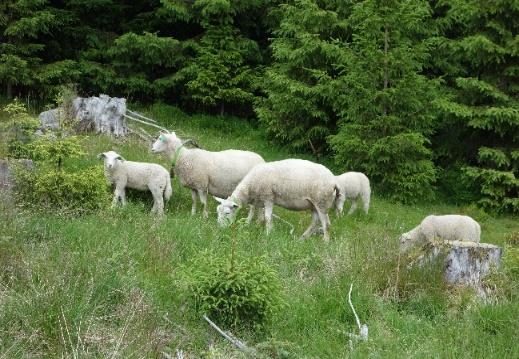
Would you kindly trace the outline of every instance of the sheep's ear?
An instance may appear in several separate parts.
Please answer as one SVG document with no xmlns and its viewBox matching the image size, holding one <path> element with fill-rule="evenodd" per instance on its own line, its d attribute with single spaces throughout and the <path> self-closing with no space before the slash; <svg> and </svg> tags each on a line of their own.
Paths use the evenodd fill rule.
<svg viewBox="0 0 519 359">
<path fill-rule="evenodd" d="M 106 155 L 103 153 L 99 153 L 97 156 L 98 159 L 102 159 L 106 158 Z"/>
<path fill-rule="evenodd" d="M 212 197 L 217 201 L 222 204 L 222 203 L 226 200 L 215 196 Z"/>
</svg>

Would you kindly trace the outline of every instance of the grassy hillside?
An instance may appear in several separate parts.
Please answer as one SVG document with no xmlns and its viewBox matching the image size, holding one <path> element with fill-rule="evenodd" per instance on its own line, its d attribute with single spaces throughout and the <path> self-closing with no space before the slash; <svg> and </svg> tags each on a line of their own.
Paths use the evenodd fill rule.
<svg viewBox="0 0 519 359">
<path fill-rule="evenodd" d="M 261 225 L 239 226 L 236 231 L 237 251 L 240 256 L 264 256 L 281 277 L 286 304 L 264 333 L 255 333 L 245 330 L 235 333 L 250 345 L 266 348 L 263 352 L 275 357 L 337 358 L 342 357 L 489 357 L 519 357 L 519 287 L 519 264 L 510 257 L 519 244 L 518 218 L 506 217 L 495 218 L 471 207 L 460 208 L 439 204 L 402 205 L 389 202 L 374 194 L 370 214 L 337 218 L 332 213 L 332 240 L 326 245 L 318 235 L 303 242 L 297 239 L 310 221 L 310 213 L 296 213 L 276 208 L 275 212 L 295 226 L 294 236 L 287 224 L 274 220 L 274 232 L 267 238 Z M 189 264 L 194 257 L 208 252 L 229 257 L 231 230 L 216 227 L 215 200 L 210 202 L 211 217 L 207 220 L 190 215 L 191 195 L 174 180 L 174 196 L 167 206 L 166 217 L 159 221 L 150 216 L 151 201 L 138 196 L 131 197 L 128 207 L 72 218 L 28 208 L 4 209 L 0 214 L 0 357 L 163 357 L 163 352 L 174 356 L 177 348 L 183 350 L 187 357 L 242 357 L 192 310 L 179 275 L 181 267 Z M 407 270 L 402 257 L 399 266 L 397 239 L 400 233 L 414 227 L 426 214 L 467 213 L 482 224 L 482 241 L 501 245 L 506 247 L 504 270 L 490 279 L 488 285 L 497 287 L 489 304 L 474 298 L 470 290 L 448 287 L 442 283 L 438 269 L 434 265 L 423 270 Z M 269 161 L 293 156 L 288 151 L 270 144 L 260 131 L 242 120 L 205 116 L 188 116 L 171 107 L 155 105 L 147 113 L 185 138 L 194 138 L 206 149 L 240 148 L 257 151 Z M 149 146 L 135 139 L 121 141 L 95 135 L 84 139 L 88 154 L 66 166 L 84 167 L 99 163 L 96 153 L 112 149 L 129 159 L 167 163 L 149 152 Z M 370 340 L 349 346 L 347 333 L 356 331 L 355 320 L 346 301 L 350 283 L 354 283 L 353 302 L 362 321 L 369 325 Z M 325 163 L 337 172 L 342 170 Z"/>
</svg>

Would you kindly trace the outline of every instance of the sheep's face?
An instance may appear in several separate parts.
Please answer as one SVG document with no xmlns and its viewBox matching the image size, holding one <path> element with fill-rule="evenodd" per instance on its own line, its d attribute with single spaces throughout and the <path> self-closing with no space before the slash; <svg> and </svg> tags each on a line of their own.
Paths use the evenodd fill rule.
<svg viewBox="0 0 519 359">
<path fill-rule="evenodd" d="M 169 143 L 176 138 L 175 132 L 169 133 L 162 131 L 161 131 L 159 136 L 156 140 L 152 145 L 151 151 L 156 154 L 162 153 L 166 151 Z"/>
<path fill-rule="evenodd" d="M 125 161 L 123 157 L 113 151 L 109 151 L 99 154 L 97 157 L 104 160 L 104 165 L 106 169 L 111 170 L 117 167 L 119 163 Z"/>
<path fill-rule="evenodd" d="M 405 252 L 403 251 L 407 251 L 412 244 L 412 237 L 410 232 L 406 232 L 401 235 L 399 240 L 400 242 L 400 251 Z"/>
<path fill-rule="evenodd" d="M 215 197 L 216 200 L 221 203 L 217 207 L 217 218 L 218 224 L 222 227 L 227 227 L 235 221 L 236 215 L 239 208 L 239 205 L 233 201 L 229 199 L 223 199 Z"/>
</svg>

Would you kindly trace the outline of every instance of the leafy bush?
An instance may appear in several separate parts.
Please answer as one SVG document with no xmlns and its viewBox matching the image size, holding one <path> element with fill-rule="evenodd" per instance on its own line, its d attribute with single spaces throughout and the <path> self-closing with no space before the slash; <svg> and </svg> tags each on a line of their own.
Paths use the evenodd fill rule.
<svg viewBox="0 0 519 359">
<path fill-rule="evenodd" d="M 280 281 L 275 271 L 268 266 L 263 257 L 237 259 L 233 262 L 227 258 L 221 258 L 206 252 L 193 260 L 190 266 L 186 267 L 184 271 L 190 294 L 194 300 L 197 311 L 207 315 L 222 325 L 235 327 L 239 325 L 250 327 L 259 328 L 266 324 L 283 304 Z"/>
<path fill-rule="evenodd" d="M 15 171 L 15 177 L 17 192 L 22 200 L 26 203 L 37 205 L 46 208 L 53 208 L 68 212 L 78 213 L 91 211 L 106 207 L 109 203 L 110 194 L 108 190 L 108 186 L 104 176 L 102 167 L 92 167 L 84 170 L 73 172 L 68 172 L 53 168 L 46 167 L 42 167 L 35 170 L 27 170 L 19 168 Z"/>
<path fill-rule="evenodd" d="M 28 114 L 25 105 L 17 100 L 16 100 L 4 106 L 3 111 L 7 112 L 7 116 L 0 121 L 0 143 L 7 145 L 5 149 L 0 149 L 0 153 L 6 150 L 8 155 L 15 158 L 27 158 L 28 153 L 26 149 L 24 149 L 24 145 L 31 140 L 34 132 L 39 125 L 39 120 Z"/>
<path fill-rule="evenodd" d="M 61 169 L 64 159 L 69 158 L 77 158 L 84 154 L 81 147 L 80 138 L 73 136 L 64 137 L 64 136 L 57 137 L 53 134 L 39 138 L 34 141 L 29 143 L 23 147 L 31 159 L 38 161 L 44 161 L 56 166 L 56 168 Z"/>
</svg>

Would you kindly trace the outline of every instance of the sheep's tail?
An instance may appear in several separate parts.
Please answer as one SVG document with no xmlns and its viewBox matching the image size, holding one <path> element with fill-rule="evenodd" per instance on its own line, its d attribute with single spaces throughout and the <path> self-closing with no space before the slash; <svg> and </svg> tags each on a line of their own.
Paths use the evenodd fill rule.
<svg viewBox="0 0 519 359">
<path fill-rule="evenodd" d="M 172 195 L 173 191 L 172 189 L 171 180 L 169 176 L 168 175 L 167 180 L 166 187 L 164 192 L 164 196 L 167 202 L 169 200 Z"/>
</svg>

